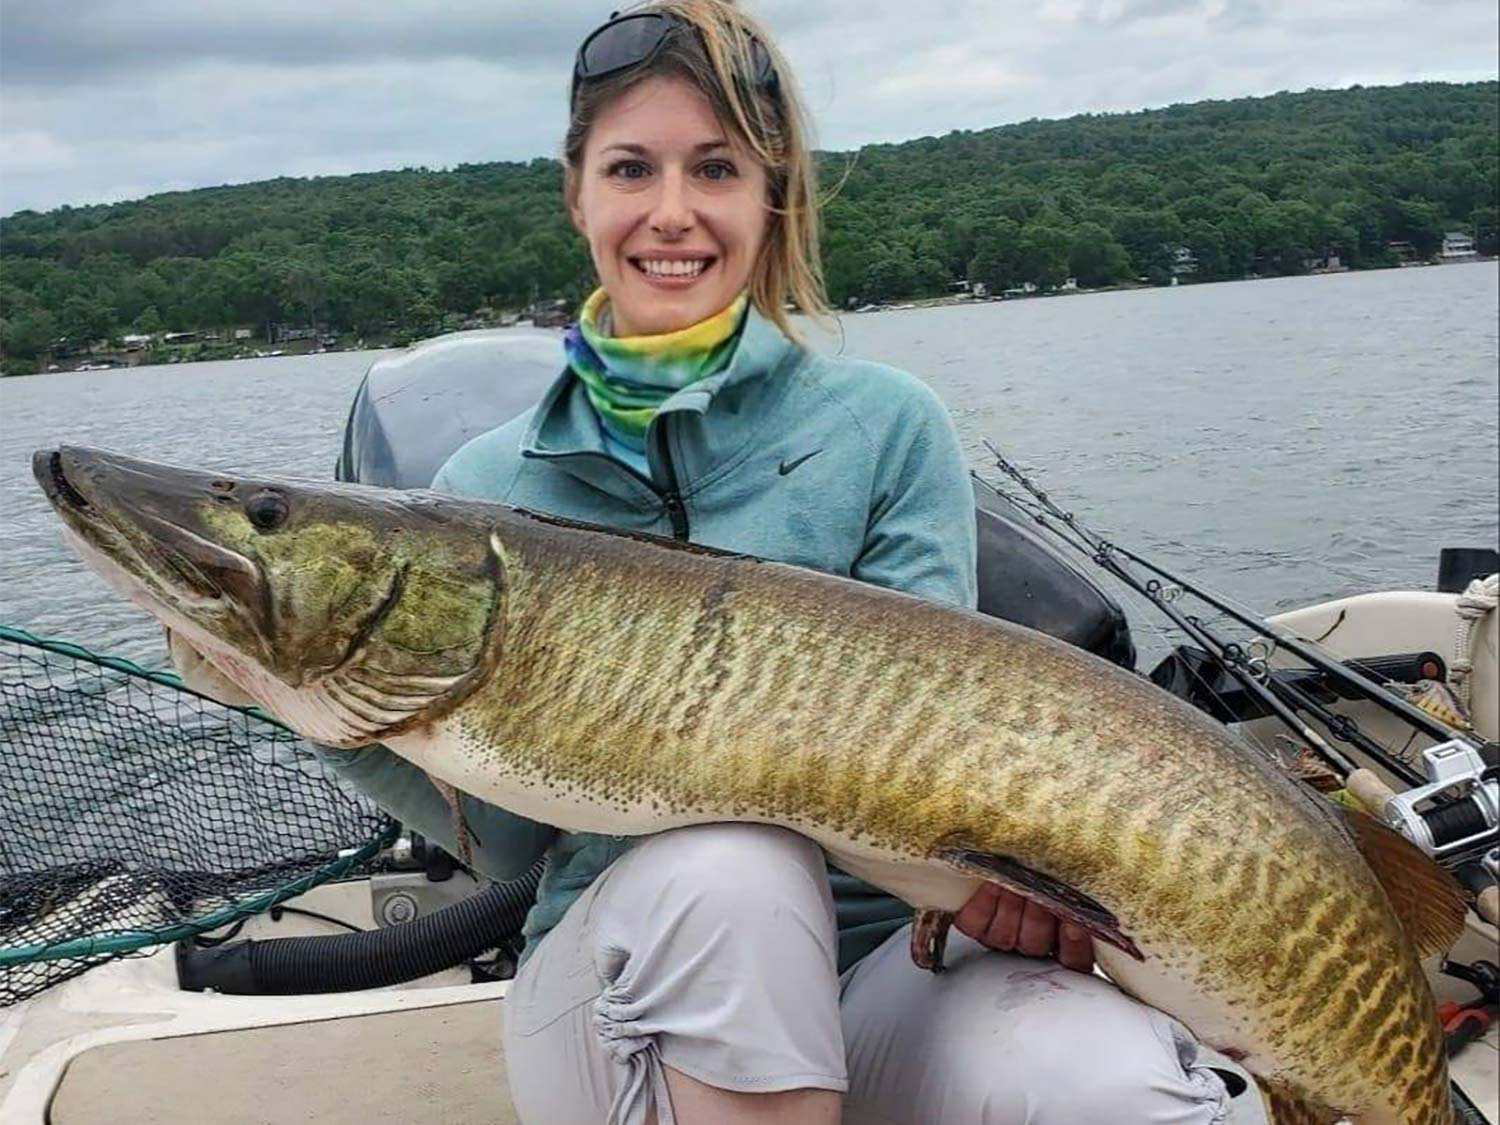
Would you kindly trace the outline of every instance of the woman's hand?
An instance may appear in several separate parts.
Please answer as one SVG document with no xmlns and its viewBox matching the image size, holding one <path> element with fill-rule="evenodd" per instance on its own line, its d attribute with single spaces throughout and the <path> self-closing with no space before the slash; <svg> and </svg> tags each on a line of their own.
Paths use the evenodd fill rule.
<svg viewBox="0 0 1500 1125">
<path fill-rule="evenodd" d="M 983 883 L 954 917 L 954 925 L 962 933 L 992 949 L 1036 957 L 1054 955 L 1063 966 L 1082 972 L 1091 972 L 1094 965 L 1092 939 L 1084 929 L 1072 923 L 1062 922 L 1053 914 L 1029 900 L 994 884 Z"/>
</svg>

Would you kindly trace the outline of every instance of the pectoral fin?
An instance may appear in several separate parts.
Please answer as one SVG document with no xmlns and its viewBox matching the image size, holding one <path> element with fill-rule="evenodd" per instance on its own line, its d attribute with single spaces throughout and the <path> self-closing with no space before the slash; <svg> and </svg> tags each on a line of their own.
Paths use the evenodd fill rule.
<svg viewBox="0 0 1500 1125">
<path fill-rule="evenodd" d="M 910 944 L 912 961 L 920 968 L 936 973 L 944 971 L 944 956 L 948 934 L 955 915 L 949 911 L 934 909 L 918 909 L 915 914 Z"/>
<path fill-rule="evenodd" d="M 1121 930 L 1119 920 L 1106 908 L 1076 888 L 1026 866 L 1009 857 L 960 846 L 944 846 L 934 850 L 933 857 L 969 875 L 999 885 L 1043 907 L 1056 916 L 1080 926 L 1096 939 L 1116 947 L 1138 960 L 1145 959 L 1134 941 Z"/>
<path fill-rule="evenodd" d="M 455 787 L 429 775 L 429 779 L 448 805 L 452 814 L 456 842 L 459 853 L 458 857 L 465 866 L 472 868 L 473 864 L 472 852 L 475 844 L 483 845 L 468 823 L 462 803 L 462 793 Z"/>
</svg>

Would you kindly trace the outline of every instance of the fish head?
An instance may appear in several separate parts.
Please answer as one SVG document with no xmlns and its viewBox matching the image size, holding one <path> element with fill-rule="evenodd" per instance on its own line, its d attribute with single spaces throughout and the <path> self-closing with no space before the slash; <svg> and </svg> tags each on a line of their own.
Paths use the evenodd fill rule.
<svg viewBox="0 0 1500 1125">
<path fill-rule="evenodd" d="M 321 482 L 260 479 L 175 467 L 85 448 L 65 447 L 35 453 L 32 472 L 63 523 L 68 544 L 118 593 L 150 612 L 258 704 L 310 739 L 337 746 L 361 746 L 429 720 L 457 702 L 494 665 L 505 578 L 482 506 L 420 493 Z"/>
</svg>

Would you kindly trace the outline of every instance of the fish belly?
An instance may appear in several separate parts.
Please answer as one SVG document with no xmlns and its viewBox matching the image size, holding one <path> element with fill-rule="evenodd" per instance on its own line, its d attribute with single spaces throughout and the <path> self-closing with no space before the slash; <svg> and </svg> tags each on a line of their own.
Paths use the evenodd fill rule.
<svg viewBox="0 0 1500 1125">
<path fill-rule="evenodd" d="M 603 804 L 581 789 L 539 784 L 530 778 L 498 771 L 485 751 L 464 748 L 464 738 L 446 723 L 391 739 L 390 748 L 434 777 L 517 815 L 572 831 L 625 836 L 651 834 L 691 825 L 724 821 L 763 823 L 791 829 L 817 842 L 837 867 L 917 907 L 957 911 L 981 882 L 940 863 L 868 847 L 821 826 L 784 819 L 666 811 L 646 801 Z"/>
</svg>

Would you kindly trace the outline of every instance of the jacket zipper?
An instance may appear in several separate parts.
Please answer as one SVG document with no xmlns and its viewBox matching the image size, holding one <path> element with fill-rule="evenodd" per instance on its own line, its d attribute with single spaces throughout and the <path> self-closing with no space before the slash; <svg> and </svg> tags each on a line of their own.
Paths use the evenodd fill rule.
<svg viewBox="0 0 1500 1125">
<path fill-rule="evenodd" d="M 661 492 L 662 500 L 671 524 L 674 539 L 685 542 L 689 540 L 690 529 L 685 506 L 680 493 L 677 477 L 668 449 L 665 418 L 658 418 L 656 422 L 657 442 L 660 463 L 663 470 L 665 488 Z"/>
</svg>

